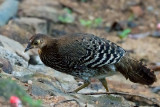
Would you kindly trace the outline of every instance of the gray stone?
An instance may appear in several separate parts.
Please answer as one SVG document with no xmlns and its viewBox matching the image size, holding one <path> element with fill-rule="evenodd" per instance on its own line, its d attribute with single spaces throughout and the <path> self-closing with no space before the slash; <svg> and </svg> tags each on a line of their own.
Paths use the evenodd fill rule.
<svg viewBox="0 0 160 107">
<path fill-rule="evenodd" d="M 35 70 L 31 70 L 27 69 L 27 66 L 25 67 L 15 65 L 14 67 L 13 65 L 13 70 L 14 70 L 12 74 L 12 76 L 13 76 L 20 79 L 21 77 L 24 81 L 25 79 L 27 76 L 32 77 L 32 75 L 37 71 Z M 25 78 L 23 78 L 24 76 Z M 27 79 L 29 79 L 28 77 Z"/>
<path fill-rule="evenodd" d="M 12 66 L 17 65 L 26 67 L 27 66 L 27 62 L 21 57 L 17 55 L 17 54 L 12 51 L 8 50 L 3 47 L 0 46 L 0 56 L 3 58 L 5 58 L 9 60 Z"/>
<path fill-rule="evenodd" d="M 34 95 L 38 96 L 42 96 L 51 95 L 47 92 L 49 91 L 46 91 L 47 89 L 50 90 L 52 89 L 50 88 L 46 85 L 41 83 L 35 82 L 34 83 L 31 88 L 33 88 L 31 90 L 31 94 Z M 45 87 L 45 88 L 44 89 L 44 87 Z"/>
<path fill-rule="evenodd" d="M 4 36 L 0 35 L 0 41 L 5 49 L 6 50 L 13 52 L 11 53 L 16 53 L 18 55 L 22 57 L 26 60 L 29 60 L 29 55 L 25 53 L 24 52 L 25 48 L 18 42 Z"/>
<path fill-rule="evenodd" d="M 32 64 L 30 65 L 42 65 L 43 63 L 40 58 L 39 55 L 30 55 L 30 60 L 29 58 L 28 65 Z"/>
<path fill-rule="evenodd" d="M 22 44 L 28 43 L 28 39 L 33 35 L 34 31 L 34 30 L 35 29 L 31 28 L 27 30 L 28 29 L 23 29 L 23 28 L 15 24 L 10 23 L 2 27 L 0 27 L 0 34 L 12 39 L 21 43 Z M 1 46 L 1 42 L 0 44 Z"/>
<path fill-rule="evenodd" d="M 58 20 L 58 17 L 63 14 L 63 11 L 59 11 L 59 10 L 53 7 L 43 6 L 29 6 L 29 7 L 28 9 L 28 5 L 24 6 L 23 6 L 22 10 L 22 14 L 23 16 L 36 17 L 49 20 L 54 22 L 58 22 L 59 18 Z"/>
<path fill-rule="evenodd" d="M 58 17 L 64 13 L 64 11 L 61 11 L 62 8 L 59 2 L 60 1 L 47 0 L 43 1 L 45 0 L 39 0 L 38 2 L 34 0 L 25 0 L 20 4 L 19 8 L 21 11 L 19 12 L 19 16 L 36 17 L 49 20 L 55 22 L 59 21 L 58 20 Z"/>
<path fill-rule="evenodd" d="M 10 18 L 11 18 L 16 15 L 18 8 L 18 4 L 19 4 L 18 0 L 5 0 L 0 6 L 0 17 L 1 15 L 0 20 L 0 26 L 2 26 L 6 24 Z"/>
<path fill-rule="evenodd" d="M 43 65 L 38 65 L 34 66 L 32 65 L 27 68 L 27 67 L 20 66 L 16 65 L 13 65 L 13 70 L 12 76 L 13 76 L 19 80 L 16 81 L 20 81 L 23 83 L 28 83 L 28 80 L 32 81 L 32 84 L 30 84 L 30 89 L 29 93 L 35 96 L 60 96 L 64 97 L 64 99 L 68 100 L 72 100 L 73 99 L 79 102 L 82 107 L 86 105 L 87 102 L 87 107 L 95 107 L 93 106 L 102 107 L 106 105 L 107 105 L 107 107 L 117 106 L 122 107 L 120 106 L 126 107 L 130 106 L 134 106 L 134 104 L 125 100 L 124 98 L 120 96 L 110 95 L 105 95 L 91 96 L 83 95 L 75 93 L 67 93 L 65 92 L 69 92 L 76 88 L 77 88 L 77 84 L 78 84 L 72 76 L 62 73 L 61 73 Z M 87 92 L 86 90 L 88 90 L 88 92 L 93 92 L 94 91 L 88 88 L 86 89 L 82 89 L 84 90 L 80 92 L 83 93 Z"/>
<path fill-rule="evenodd" d="M 11 23 L 16 24 L 22 28 L 24 29 L 28 29 L 28 31 L 33 28 L 34 30 L 35 28 L 35 33 L 40 33 L 47 34 L 47 24 L 46 20 L 35 18 L 21 17 L 22 18 L 17 18 L 12 20 Z"/>
</svg>

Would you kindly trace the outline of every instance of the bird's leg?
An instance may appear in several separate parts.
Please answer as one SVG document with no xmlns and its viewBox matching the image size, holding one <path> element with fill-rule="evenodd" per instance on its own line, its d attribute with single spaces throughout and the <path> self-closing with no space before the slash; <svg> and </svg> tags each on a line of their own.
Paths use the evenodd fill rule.
<svg viewBox="0 0 160 107">
<path fill-rule="evenodd" d="M 91 83 L 87 81 L 88 82 L 83 82 L 85 83 L 73 91 L 73 92 L 77 92 L 76 93 L 82 89 L 86 87 Z"/>
<path fill-rule="evenodd" d="M 107 93 L 108 91 L 109 93 L 109 91 L 106 79 L 104 78 L 100 79 L 99 80 L 105 88 Z"/>
</svg>

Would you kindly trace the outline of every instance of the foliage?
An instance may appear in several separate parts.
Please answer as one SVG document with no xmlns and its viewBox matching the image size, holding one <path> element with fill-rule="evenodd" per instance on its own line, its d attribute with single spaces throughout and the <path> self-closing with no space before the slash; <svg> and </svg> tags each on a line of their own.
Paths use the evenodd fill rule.
<svg viewBox="0 0 160 107">
<path fill-rule="evenodd" d="M 121 39 L 126 38 L 131 31 L 131 29 L 126 29 L 121 32 L 119 32 L 119 36 Z"/>
<path fill-rule="evenodd" d="M 16 84 L 16 82 L 12 80 L 7 78 L 5 79 L 0 78 L 0 87 L 1 85 L 0 90 L 0 96 L 3 96 L 6 100 L 10 100 L 8 99 L 12 96 L 16 96 L 19 97 L 22 101 L 22 103 L 29 106 L 30 107 L 40 107 L 41 103 L 42 102 L 38 100 L 38 101 L 32 99 L 20 86 Z"/>
<path fill-rule="evenodd" d="M 72 10 L 68 8 L 64 8 L 64 11 L 68 12 L 66 13 L 72 14 Z"/>
<path fill-rule="evenodd" d="M 74 19 L 72 15 L 72 10 L 68 8 L 64 8 L 64 10 L 66 13 L 67 14 L 60 15 L 58 18 L 59 21 L 63 23 L 73 23 L 74 21 Z"/>
<path fill-rule="evenodd" d="M 97 18 L 93 20 L 87 20 L 81 19 L 79 20 L 81 25 L 87 27 L 96 27 L 101 25 L 102 23 L 102 18 Z"/>
</svg>

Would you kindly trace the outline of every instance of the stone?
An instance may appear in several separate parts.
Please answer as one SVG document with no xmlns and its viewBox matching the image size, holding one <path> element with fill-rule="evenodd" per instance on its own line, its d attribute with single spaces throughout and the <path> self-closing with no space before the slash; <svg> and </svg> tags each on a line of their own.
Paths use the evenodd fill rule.
<svg viewBox="0 0 160 107">
<path fill-rule="evenodd" d="M 14 19 L 10 22 L 17 25 L 19 26 L 19 27 L 27 30 L 30 31 L 30 29 L 35 29 L 35 33 L 40 33 L 47 34 L 47 24 L 46 20 L 41 19 L 37 18 L 22 17 Z"/>
<path fill-rule="evenodd" d="M 23 5 L 22 11 L 21 15 L 22 14 L 21 16 L 30 17 L 35 17 L 44 19 L 49 20 L 53 22 L 57 22 L 60 20 L 57 18 L 63 14 L 63 11 L 60 11 L 60 10 L 53 7 L 43 6 L 44 5 L 40 6 L 29 6 L 30 8 L 29 7 L 28 9 L 28 5 Z"/>
<path fill-rule="evenodd" d="M 29 58 L 28 65 L 32 64 L 30 65 L 42 65 L 43 63 L 40 58 L 39 55 L 30 55 L 30 60 Z"/>
<path fill-rule="evenodd" d="M 22 29 L 23 27 L 21 29 L 21 26 L 17 26 L 19 25 L 9 23 L 9 24 L 6 25 L 0 28 L 0 33 L 1 35 L 5 35 L 5 36 L 14 40 L 21 43 L 22 44 L 27 43 L 29 38 L 31 37 L 34 32 L 33 28 L 28 29 L 28 32 L 26 29 Z"/>
<path fill-rule="evenodd" d="M 36 70 L 31 70 L 27 69 L 27 66 L 25 67 L 15 65 L 14 67 L 13 65 L 13 70 L 15 71 L 12 72 L 12 76 L 20 80 L 22 80 L 22 82 L 26 82 L 27 84 L 28 80 L 30 80 L 29 77 L 32 77 L 32 74 L 33 76 L 36 72 Z"/>
<path fill-rule="evenodd" d="M 14 72 L 13 70 L 12 76 L 16 78 L 17 78 L 18 81 L 21 81 L 21 83 L 29 83 L 29 87 L 27 87 L 31 90 L 28 92 L 34 96 L 39 96 L 37 97 L 43 96 L 41 97 L 50 96 L 61 96 L 66 100 L 73 100 L 73 99 L 79 102 L 81 106 L 85 106 L 87 102 L 87 106 L 90 107 L 94 107 L 95 105 L 99 107 L 106 105 L 108 106 L 106 107 L 119 106 L 128 107 L 128 105 L 130 106 L 134 106 L 134 104 L 125 100 L 124 98 L 120 96 L 110 95 L 101 95 L 97 96 L 95 95 L 91 96 L 83 95 L 76 93 L 72 93 L 70 94 L 65 92 L 69 92 L 77 88 L 77 84 L 79 84 L 75 80 L 73 76 L 62 73 L 55 70 L 51 68 L 47 67 L 43 65 L 31 65 L 28 67 L 26 67 L 14 65 L 13 68 Z M 89 88 L 85 88 L 79 93 L 92 92 L 97 92 Z M 104 88 L 103 91 L 105 91 Z"/>
<path fill-rule="evenodd" d="M 38 2 L 33 0 L 23 0 L 23 1 L 20 5 L 20 9 L 25 8 L 27 8 L 27 6 L 43 6 L 41 5 L 51 7 L 61 8 L 62 7 L 59 2 L 60 1 L 53 0 L 55 1 L 51 0 L 44 0 L 46 1 L 42 0 L 38 0 Z"/>
<path fill-rule="evenodd" d="M 0 17 L 1 15 L 0 20 L 0 26 L 2 26 L 6 24 L 9 20 L 10 19 L 15 16 L 18 10 L 18 6 L 19 2 L 16 0 L 5 0 L 0 6 Z"/>
<path fill-rule="evenodd" d="M 17 65 L 20 66 L 27 67 L 27 63 L 23 58 L 12 51 L 8 50 L 3 47 L 0 46 L 0 57 L 7 59 L 11 64 L 13 66 Z"/>
<path fill-rule="evenodd" d="M 20 67 L 16 67 L 15 72 L 19 72 L 21 75 L 15 77 L 22 82 L 28 83 L 28 81 L 32 81 L 31 89 L 30 91 L 33 96 L 43 96 L 41 97 L 50 96 L 61 96 L 66 100 L 73 100 L 73 99 L 79 102 L 82 107 L 86 105 L 87 102 L 87 107 L 93 107 L 96 105 L 97 107 L 101 107 L 105 105 L 107 105 L 107 107 L 118 106 L 128 107 L 129 106 L 134 106 L 134 103 L 129 102 L 124 99 L 123 97 L 116 95 L 101 95 L 97 96 L 95 95 L 91 96 L 83 95 L 76 93 L 72 93 L 70 94 L 65 92 L 69 92 L 76 88 L 77 88 L 77 84 L 78 84 L 72 76 L 56 71 L 48 67 L 40 65 L 35 65 L 37 66 L 30 65 L 29 68 Z M 86 89 L 82 89 L 84 90 L 79 93 L 92 92 L 93 92 L 93 90 L 89 88 Z M 26 72 L 30 71 L 30 74 Z M 104 88 L 103 91 L 105 91 Z M 18 70 L 19 69 L 21 70 Z M 87 90 L 89 91 L 86 91 Z"/>
<path fill-rule="evenodd" d="M 11 74 L 13 70 L 11 63 L 6 59 L 0 57 L 0 68 L 2 68 L 2 70 L 6 73 Z"/>
<path fill-rule="evenodd" d="M 18 14 L 19 16 L 36 17 L 49 20 L 55 22 L 59 21 L 58 20 L 59 14 L 60 16 L 63 12 L 64 11 L 60 11 L 61 6 L 58 1 L 47 0 L 43 1 L 45 0 L 39 0 L 38 2 L 33 0 L 25 0 L 20 4 L 19 9 L 21 10 Z"/>
<path fill-rule="evenodd" d="M 29 55 L 25 53 L 24 52 L 25 48 L 18 42 L 6 37 L 2 35 L 0 35 L 0 41 L 5 49 L 6 50 L 8 50 L 12 52 L 13 53 L 15 53 L 21 57 L 22 57 L 26 60 L 29 60 Z"/>
</svg>

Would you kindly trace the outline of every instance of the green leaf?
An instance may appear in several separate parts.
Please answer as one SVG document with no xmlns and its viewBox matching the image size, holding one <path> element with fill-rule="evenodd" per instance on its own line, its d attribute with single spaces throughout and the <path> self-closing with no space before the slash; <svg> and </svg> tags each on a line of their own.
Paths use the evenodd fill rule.
<svg viewBox="0 0 160 107">
<path fill-rule="evenodd" d="M 96 27 L 100 25 L 101 23 L 102 25 L 102 18 L 97 18 L 93 20 L 87 20 L 81 19 L 79 20 L 81 25 L 87 27 Z"/>
<path fill-rule="evenodd" d="M 92 22 L 93 21 L 89 20 L 80 19 L 80 21 L 81 25 L 87 27 L 91 27 L 92 23 Z"/>
<path fill-rule="evenodd" d="M 68 15 L 59 16 L 58 19 L 60 22 L 65 23 L 73 23 L 74 21 L 73 17 L 72 16 L 68 14 Z"/>
<path fill-rule="evenodd" d="M 94 21 L 93 26 L 96 27 L 100 25 L 101 23 L 102 25 L 102 18 L 96 18 Z"/>
<path fill-rule="evenodd" d="M 72 10 L 68 8 L 64 8 L 64 11 L 68 12 L 66 13 L 72 14 Z"/>
<path fill-rule="evenodd" d="M 119 32 L 119 37 L 122 39 L 128 36 L 128 35 L 131 31 L 131 29 L 126 29 L 121 32 Z"/>
</svg>

